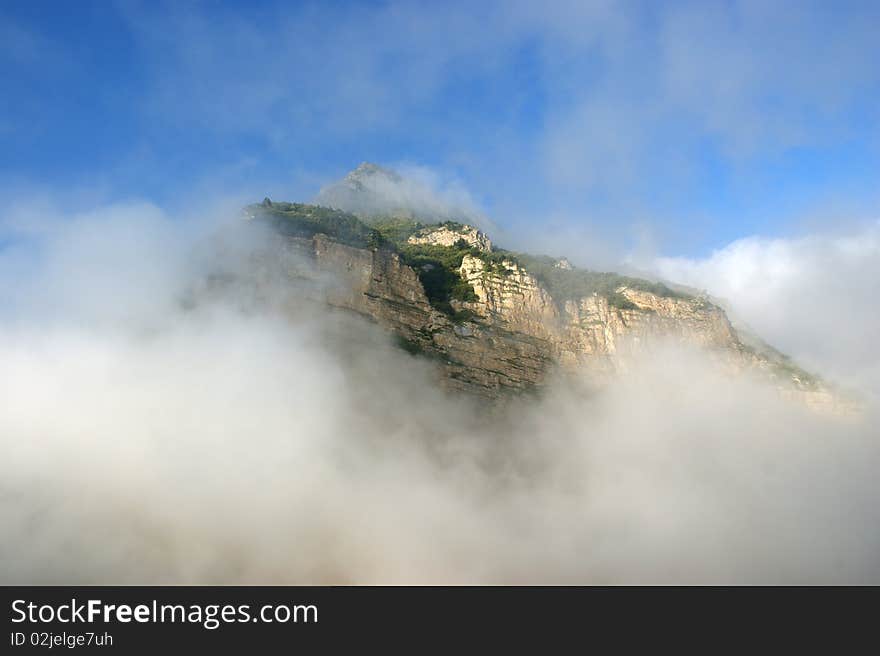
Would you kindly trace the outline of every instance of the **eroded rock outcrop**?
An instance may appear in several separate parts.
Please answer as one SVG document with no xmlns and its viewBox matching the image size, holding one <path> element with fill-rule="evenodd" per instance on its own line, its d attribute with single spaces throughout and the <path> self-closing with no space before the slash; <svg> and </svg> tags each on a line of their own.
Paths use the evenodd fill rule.
<svg viewBox="0 0 880 656">
<path fill-rule="evenodd" d="M 526 390 L 542 384 L 553 363 L 549 344 L 537 337 L 511 330 L 499 323 L 476 321 L 456 321 L 431 306 L 416 272 L 404 263 L 397 253 L 384 249 L 358 248 L 339 243 L 319 233 L 311 238 L 282 237 L 279 243 L 255 256 L 266 279 L 279 276 L 286 277 L 299 295 L 304 294 L 335 307 L 352 311 L 369 318 L 395 333 L 401 345 L 411 353 L 431 356 L 439 365 L 442 382 L 449 387 L 495 398 L 506 391 Z"/>
<path fill-rule="evenodd" d="M 315 294 L 334 307 L 349 309 L 373 320 L 396 334 L 402 346 L 411 352 L 434 357 L 447 386 L 490 397 L 539 387 L 553 370 L 582 368 L 599 376 L 607 376 L 623 365 L 624 359 L 650 347 L 653 342 L 671 337 L 713 350 L 740 367 L 771 367 L 771 363 L 744 349 L 722 309 L 701 298 L 665 298 L 643 291 L 623 288 L 619 291 L 634 307 L 618 308 L 599 294 L 558 302 L 524 267 L 509 261 L 492 268 L 477 256 L 464 256 L 459 273 L 472 286 L 478 300 L 454 303 L 457 310 L 466 311 L 465 318 L 455 319 L 431 306 L 416 271 L 405 264 L 397 253 L 384 249 L 351 247 L 318 233 L 309 239 L 286 237 L 271 257 L 283 263 L 281 271 L 293 281 L 324 281 Z M 805 386 L 790 382 L 792 394 Z"/>
<path fill-rule="evenodd" d="M 423 229 L 407 239 L 408 243 L 436 245 L 450 247 L 462 242 L 483 252 L 491 252 L 492 248 L 491 241 L 483 232 L 472 226 L 460 224 L 432 226 Z"/>
<path fill-rule="evenodd" d="M 431 357 L 438 365 L 438 376 L 449 387 L 496 398 L 506 393 L 540 388 L 552 373 L 569 371 L 606 377 L 625 367 L 642 353 L 669 339 L 700 348 L 733 372 L 753 371 L 773 380 L 779 388 L 816 406 L 828 405 L 833 396 L 820 382 L 770 348 L 757 348 L 740 337 L 723 310 L 704 296 L 673 291 L 662 284 L 604 273 L 576 270 L 567 260 L 495 252 L 487 236 L 474 227 L 450 222 L 426 227 L 417 224 L 398 246 L 385 235 L 347 213 L 311 206 L 277 202 L 272 207 L 250 206 L 247 217 L 265 219 L 272 228 L 271 246 L 256 258 L 266 281 L 287 280 L 292 288 L 316 301 L 362 315 L 390 330 L 406 351 Z"/>
</svg>

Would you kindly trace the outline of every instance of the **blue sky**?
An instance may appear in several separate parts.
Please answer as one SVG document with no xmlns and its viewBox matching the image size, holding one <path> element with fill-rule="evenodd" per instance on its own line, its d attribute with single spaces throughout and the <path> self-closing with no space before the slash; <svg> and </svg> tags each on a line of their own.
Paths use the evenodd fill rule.
<svg viewBox="0 0 880 656">
<path fill-rule="evenodd" d="M 4 198 L 45 189 L 76 202 L 145 200 L 171 210 L 198 194 L 304 199 L 363 160 L 428 167 L 443 182 L 464 186 L 487 214 L 522 239 L 550 231 L 549 244 L 594 240 L 622 252 L 640 245 L 674 255 L 701 255 L 746 235 L 791 235 L 807 225 L 877 217 L 880 196 L 880 4 L 874 2 L 556 2 L 450 3 L 20 2 L 7 0 L 0 8 L 0 190 Z"/>
</svg>

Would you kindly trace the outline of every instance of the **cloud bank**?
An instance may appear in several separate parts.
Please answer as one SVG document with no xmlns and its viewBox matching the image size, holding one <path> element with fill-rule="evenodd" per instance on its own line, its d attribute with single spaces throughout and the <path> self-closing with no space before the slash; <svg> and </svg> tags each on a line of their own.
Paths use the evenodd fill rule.
<svg viewBox="0 0 880 656">
<path fill-rule="evenodd" d="M 150 205 L 127 204 L 55 219 L 41 210 L 42 228 L 0 250 L 3 308 L 0 312 L 0 517 L 5 537 L 0 548 L 0 581 L 13 582 L 217 583 L 710 583 L 880 582 L 880 516 L 874 486 L 880 454 L 872 428 L 877 417 L 872 405 L 863 417 L 823 417 L 781 400 L 754 382 L 722 378 L 696 353 L 661 350 L 604 391 L 562 381 L 537 400 L 492 409 L 441 393 L 432 382 L 431 364 L 395 350 L 388 336 L 355 317 L 335 314 L 299 298 L 297 288 L 271 289 L 259 300 L 247 285 L 220 286 L 192 303 L 192 294 L 219 273 L 237 272 L 261 238 L 231 224 L 182 221 Z"/>
<path fill-rule="evenodd" d="M 738 240 L 704 258 L 658 258 L 649 266 L 666 278 L 708 290 L 729 304 L 734 314 L 764 338 L 807 364 L 847 385 L 876 394 L 880 391 L 880 377 L 875 338 L 880 330 L 880 314 L 876 302 L 880 272 L 880 222 L 875 221 L 840 232 L 817 232 L 797 238 L 768 239 L 755 236 Z"/>
</svg>

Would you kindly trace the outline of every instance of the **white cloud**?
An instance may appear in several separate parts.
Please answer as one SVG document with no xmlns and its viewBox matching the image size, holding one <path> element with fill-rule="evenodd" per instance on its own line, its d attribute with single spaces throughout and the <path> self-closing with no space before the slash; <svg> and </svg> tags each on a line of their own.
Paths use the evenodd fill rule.
<svg viewBox="0 0 880 656">
<path fill-rule="evenodd" d="M 388 336 L 366 323 L 296 302 L 285 315 L 253 302 L 243 285 L 187 311 L 177 293 L 217 266 L 232 272 L 250 248 L 236 232 L 218 252 L 153 207 L 124 204 L 77 216 L 64 232 L 45 231 L 36 247 L 45 254 L 24 277 L 0 277 L 3 296 L 23 281 L 34 297 L 0 327 L 0 481 L 0 518 L 9 537 L 0 547 L 0 577 L 5 582 L 236 582 L 258 583 L 434 582 L 877 582 L 880 578 L 880 534 L 874 485 L 880 452 L 872 431 L 874 408 L 863 418 L 817 417 L 750 382 L 720 378 L 698 354 L 659 351 L 602 394 L 588 394 L 572 381 L 548 390 L 544 397 L 494 410 L 443 395 L 432 383 L 430 364 L 395 350 Z M 863 240 L 841 241 L 840 252 L 864 251 Z M 782 267 L 791 277 L 803 267 Z"/>
<path fill-rule="evenodd" d="M 258 304 L 244 286 L 192 310 L 180 301 L 220 263 L 232 271 L 253 243 L 241 232 L 216 234 L 214 221 L 185 220 L 150 202 L 92 203 L 35 192 L 27 202 L 4 198 L 0 227 L 0 520 L 9 539 L 0 544 L 2 582 L 577 582 L 880 582 L 876 423 L 880 373 L 877 354 L 880 227 L 793 239 L 743 238 L 705 258 L 658 258 L 648 263 L 661 276 L 711 290 L 760 335 L 809 367 L 869 394 L 864 417 L 816 417 L 748 381 L 723 380 L 692 352 L 657 352 L 602 394 L 591 395 L 572 382 L 549 389 L 543 398 L 492 411 L 444 395 L 432 385 L 430 365 L 398 352 L 376 328 L 296 302 L 292 316 Z M 871 6 L 845 15 L 824 4 L 692 3 L 669 9 L 603 2 L 412 5 L 392 2 L 366 7 L 284 9 L 246 15 L 166 5 L 161 12 L 124 5 L 144 72 L 142 106 L 150 128 L 183 127 L 189 133 L 264 139 L 294 160 L 304 152 L 338 153 L 355 135 L 369 142 L 425 133 L 438 161 L 456 154 L 507 194 L 507 208 L 537 197 L 542 215 L 509 244 L 605 265 L 621 247 L 592 220 L 624 215 L 661 189 L 687 181 L 704 148 L 716 148 L 731 162 L 833 140 L 877 116 L 867 93 L 877 85 L 878 46 Z M 417 185 L 385 192 L 433 208 L 480 207 L 460 183 L 421 167 L 409 167 Z M 489 87 L 496 79 L 511 114 L 452 113 L 465 121 L 424 117 L 442 99 L 465 104 L 451 89 Z M 0 54 L 47 71 L 45 41 L 3 23 Z M 188 186 L 194 206 L 260 165 L 259 160 L 237 151 L 221 182 Z M 153 175 L 165 155 L 134 152 L 128 176 Z M 591 193 L 612 207 L 590 213 Z"/>
<path fill-rule="evenodd" d="M 880 277 L 880 223 L 872 223 L 847 233 L 818 233 L 792 239 L 751 237 L 736 241 L 704 258 L 659 258 L 651 266 L 658 274 L 672 280 L 702 288 L 729 302 L 732 311 L 769 342 L 811 366 L 847 384 L 880 393 L 880 368 L 876 354 L 876 335 L 880 334 L 880 315 L 876 302 Z"/>
</svg>

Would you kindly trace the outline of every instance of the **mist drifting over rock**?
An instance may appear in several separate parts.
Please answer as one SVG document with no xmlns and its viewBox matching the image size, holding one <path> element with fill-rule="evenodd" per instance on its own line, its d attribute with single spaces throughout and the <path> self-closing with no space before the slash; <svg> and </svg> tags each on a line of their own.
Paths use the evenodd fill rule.
<svg viewBox="0 0 880 656">
<path fill-rule="evenodd" d="M 39 211 L 43 228 L 1 254 L 3 271 L 21 271 L 24 252 L 41 253 L 27 260 L 27 276 L 4 276 L 0 294 L 5 300 L 0 331 L 0 437 L 2 444 L 0 515 L 8 537 L 0 548 L 0 575 L 5 582 L 208 583 L 787 583 L 880 581 L 880 524 L 873 483 L 880 459 L 872 403 L 856 416 L 825 415 L 781 397 L 763 380 L 721 373 L 695 344 L 659 341 L 605 387 L 576 376 L 548 380 L 542 394 L 501 403 L 445 391 L 437 382 L 435 361 L 403 351 L 384 327 L 325 299 L 351 289 L 345 276 L 277 277 L 252 256 L 276 246 L 277 234 L 236 218 L 188 221 L 143 204 L 69 215 Z M 315 269 L 312 257 L 291 251 L 287 265 Z"/>
<path fill-rule="evenodd" d="M 441 181 L 431 170 L 420 167 L 404 166 L 402 175 L 396 171 L 368 162 L 363 162 L 343 178 L 322 188 L 314 200 L 316 204 L 343 210 L 365 217 L 387 215 L 417 219 L 429 222 L 436 222 L 448 220 L 467 221 L 482 225 L 486 222 L 467 191 L 457 183 Z"/>
</svg>

